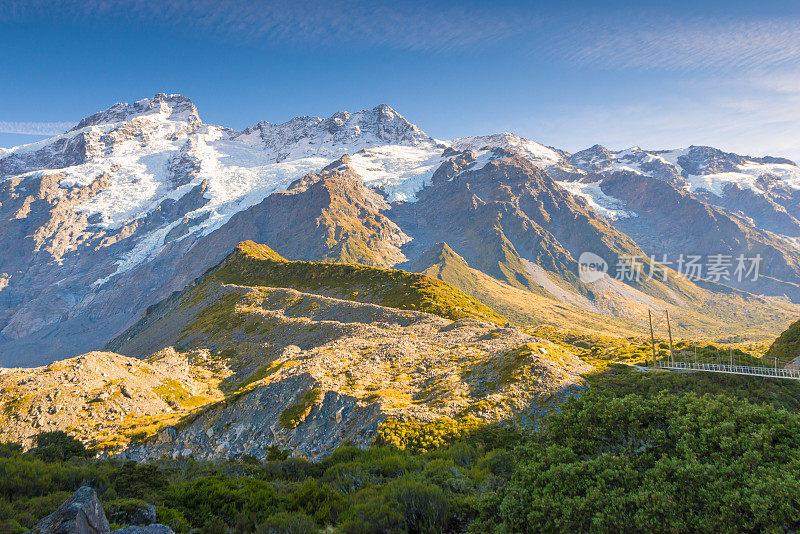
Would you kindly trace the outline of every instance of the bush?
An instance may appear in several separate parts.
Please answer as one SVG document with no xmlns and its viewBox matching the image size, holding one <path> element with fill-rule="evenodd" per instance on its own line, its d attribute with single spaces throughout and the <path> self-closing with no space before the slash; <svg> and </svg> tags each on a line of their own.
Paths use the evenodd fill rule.
<svg viewBox="0 0 800 534">
<path fill-rule="evenodd" d="M 291 513 L 283 511 L 269 517 L 265 522 L 257 527 L 256 534 L 306 534 L 316 532 L 318 528 L 314 520 L 302 512 L 295 512 Z"/>
<path fill-rule="evenodd" d="M 5 442 L 0 442 L 0 458 L 5 458 L 14 457 L 22 454 L 23 450 L 22 445 L 17 443 Z"/>
<path fill-rule="evenodd" d="M 163 470 L 152 464 L 138 464 L 133 461 L 126 461 L 112 476 L 112 482 L 114 490 L 119 497 L 139 498 L 152 502 L 157 502 L 157 497 L 168 486 L 169 482 L 167 475 Z"/>
<path fill-rule="evenodd" d="M 368 467 L 358 462 L 348 462 L 334 465 L 326 471 L 322 478 L 323 482 L 344 495 L 355 493 L 366 486 L 379 480 L 380 478 L 371 474 Z"/>
<path fill-rule="evenodd" d="M 36 457 L 48 462 L 65 461 L 75 457 L 85 457 L 90 456 L 85 447 L 80 441 L 62 431 L 38 433 L 34 438 L 35 446 L 31 452 Z"/>
<path fill-rule="evenodd" d="M 302 511 L 312 516 L 319 524 L 335 524 L 337 520 L 344 503 L 341 495 L 325 484 L 321 484 L 315 480 L 311 479 L 305 482 L 295 491 L 289 497 L 286 502 L 286 509 L 292 511 Z"/>
<path fill-rule="evenodd" d="M 185 517 L 191 517 L 194 524 L 200 523 L 213 530 L 220 521 L 225 525 L 233 525 L 238 522 L 254 528 L 256 523 L 262 521 L 277 511 L 280 500 L 273 485 L 266 481 L 250 478 L 231 478 L 221 475 L 201 477 L 179 485 L 170 487 L 166 493 L 165 505 L 181 511 Z"/>
<path fill-rule="evenodd" d="M 800 416 L 769 406 L 757 406 L 722 395 L 699 397 L 692 393 L 677 396 L 664 393 L 649 398 L 632 394 L 620 399 L 591 393 L 565 403 L 561 413 L 550 417 L 545 428 L 532 443 L 519 449 L 516 469 L 497 513 L 511 532 L 618 530 L 633 532 L 684 531 L 718 532 L 731 530 L 760 531 L 800 528 L 800 489 L 795 482 L 800 475 Z"/>
<path fill-rule="evenodd" d="M 407 533 L 405 518 L 383 495 L 372 489 L 368 491 L 359 493 L 341 526 L 343 534 L 403 534 Z"/>
<path fill-rule="evenodd" d="M 391 504 L 394 505 L 404 520 L 409 532 L 432 533 L 446 532 L 450 517 L 449 503 L 446 494 L 440 487 L 426 482 L 416 477 L 405 477 L 391 482 L 386 489 L 387 496 Z"/>
<path fill-rule="evenodd" d="M 135 516 L 138 511 L 147 509 L 148 503 L 139 499 L 126 498 L 126 499 L 107 500 L 103 503 L 103 507 L 108 520 L 115 523 L 122 524 L 131 524 L 131 518 Z"/>
<path fill-rule="evenodd" d="M 457 419 L 445 417 L 426 423 L 422 423 L 415 421 L 399 421 L 395 419 L 388 419 L 379 429 L 375 439 L 375 444 L 379 446 L 384 445 L 416 453 L 432 451 L 448 445 L 478 430 L 484 424 L 472 415 L 468 414 L 461 418 Z"/>
<path fill-rule="evenodd" d="M 178 534 L 182 534 L 188 531 L 190 526 L 183 513 L 178 510 L 164 506 L 158 506 L 156 509 L 156 514 L 157 522 L 166 525 Z"/>
</svg>

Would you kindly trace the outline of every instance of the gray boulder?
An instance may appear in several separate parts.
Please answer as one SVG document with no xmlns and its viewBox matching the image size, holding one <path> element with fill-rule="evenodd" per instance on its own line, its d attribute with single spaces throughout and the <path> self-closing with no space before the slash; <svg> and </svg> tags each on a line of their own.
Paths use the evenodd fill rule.
<svg viewBox="0 0 800 534">
<path fill-rule="evenodd" d="M 136 526 L 144 526 L 156 523 L 156 509 L 153 505 L 142 502 L 137 505 L 135 501 L 131 504 L 124 504 L 120 505 L 119 501 L 113 501 L 106 503 L 105 509 L 109 520 L 115 523 Z"/>
<path fill-rule="evenodd" d="M 79 489 L 53 513 L 41 520 L 31 532 L 35 534 L 110 534 L 110 527 L 96 493 L 91 487 L 84 486 Z"/>
<path fill-rule="evenodd" d="M 113 534 L 174 534 L 174 531 L 170 528 L 162 524 L 151 524 L 144 526 L 129 526 L 114 531 Z"/>
</svg>

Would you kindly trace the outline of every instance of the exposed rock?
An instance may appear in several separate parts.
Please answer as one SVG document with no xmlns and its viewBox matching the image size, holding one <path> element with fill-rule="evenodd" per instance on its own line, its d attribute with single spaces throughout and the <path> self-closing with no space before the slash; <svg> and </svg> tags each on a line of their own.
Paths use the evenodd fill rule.
<svg viewBox="0 0 800 534">
<path fill-rule="evenodd" d="M 53 513 L 40 521 L 32 531 L 35 534 L 106 534 L 110 533 L 110 527 L 105 515 L 101 504 L 94 489 L 84 486 L 79 489 Z"/>
<path fill-rule="evenodd" d="M 144 526 L 129 526 L 113 531 L 114 534 L 174 534 L 174 531 L 170 528 L 162 524 L 152 524 Z"/>
<path fill-rule="evenodd" d="M 216 384 L 227 374 L 223 369 L 210 370 L 197 359 L 163 350 L 147 361 L 106 352 L 94 352 L 39 368 L 25 369 L 8 369 L 0 375 L 0 397 L 4 403 L 0 414 L 0 440 L 18 442 L 27 447 L 31 445 L 33 436 L 40 431 L 68 431 L 88 445 L 115 447 L 122 445 L 142 426 L 146 426 L 154 420 L 163 420 L 164 424 L 178 419 L 198 403 L 210 402 L 223 397 Z"/>
<path fill-rule="evenodd" d="M 116 507 L 112 504 L 108 511 L 108 517 L 115 523 L 136 526 L 146 526 L 156 523 L 156 507 L 150 503 L 142 507 L 137 507 L 133 509 L 126 507 L 124 509 Z"/>
</svg>

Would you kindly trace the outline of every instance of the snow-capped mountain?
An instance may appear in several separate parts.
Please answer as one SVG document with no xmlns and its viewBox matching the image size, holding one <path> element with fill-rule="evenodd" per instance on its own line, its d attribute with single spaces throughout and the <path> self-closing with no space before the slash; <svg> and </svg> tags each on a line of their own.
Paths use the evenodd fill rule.
<svg viewBox="0 0 800 534">
<path fill-rule="evenodd" d="M 707 223 L 701 213 L 713 219 L 719 239 L 731 250 L 758 248 L 773 260 L 771 294 L 793 293 L 787 287 L 800 282 L 800 258 L 791 238 L 800 236 L 798 197 L 800 170 L 788 160 L 743 157 L 699 146 L 677 151 L 610 151 L 598 146 L 572 155 L 508 133 L 438 141 L 385 105 L 353 113 L 339 112 L 328 118 L 299 117 L 282 124 L 260 122 L 243 131 L 203 123 L 193 103 L 183 96 L 161 94 L 132 104 L 119 104 L 86 118 L 68 132 L 40 142 L 0 151 L 0 308 L 0 364 L 36 364 L 96 348 L 134 322 L 148 306 L 188 284 L 245 238 L 267 243 L 289 259 L 322 259 L 390 266 L 413 260 L 442 240 L 477 268 L 514 285 L 539 292 L 540 268 L 574 280 L 575 259 L 583 249 L 605 251 L 611 261 L 620 253 L 652 253 L 658 239 L 672 250 L 681 243 L 702 244 L 689 228 L 664 227 L 661 219 L 674 212 Z M 671 206 L 659 201 L 671 195 L 676 199 Z"/>
<path fill-rule="evenodd" d="M 645 151 L 638 147 L 615 152 L 595 144 L 592 148 L 574 154 L 568 158 L 568 163 L 574 166 L 576 173 L 572 178 L 584 182 L 588 180 L 597 181 L 597 175 L 606 176 L 618 172 L 631 172 L 663 180 L 689 192 L 701 196 L 711 203 L 732 209 L 732 199 L 727 197 L 738 197 L 743 190 L 764 197 L 782 206 L 794 216 L 800 215 L 796 192 L 800 191 L 800 168 L 793 162 L 784 158 L 743 156 L 704 146 L 691 146 L 685 149 L 653 151 Z M 749 209 L 745 202 L 739 207 L 747 217 Z"/>
</svg>

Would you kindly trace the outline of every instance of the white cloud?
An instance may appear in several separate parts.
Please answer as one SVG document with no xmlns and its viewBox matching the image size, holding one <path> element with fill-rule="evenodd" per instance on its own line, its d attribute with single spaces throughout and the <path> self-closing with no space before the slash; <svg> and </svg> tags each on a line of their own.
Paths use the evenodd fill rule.
<svg viewBox="0 0 800 534">
<path fill-rule="evenodd" d="M 57 135 L 63 133 L 76 125 L 74 122 L 16 122 L 0 121 L 0 133 L 9 134 L 46 135 Z"/>
</svg>

